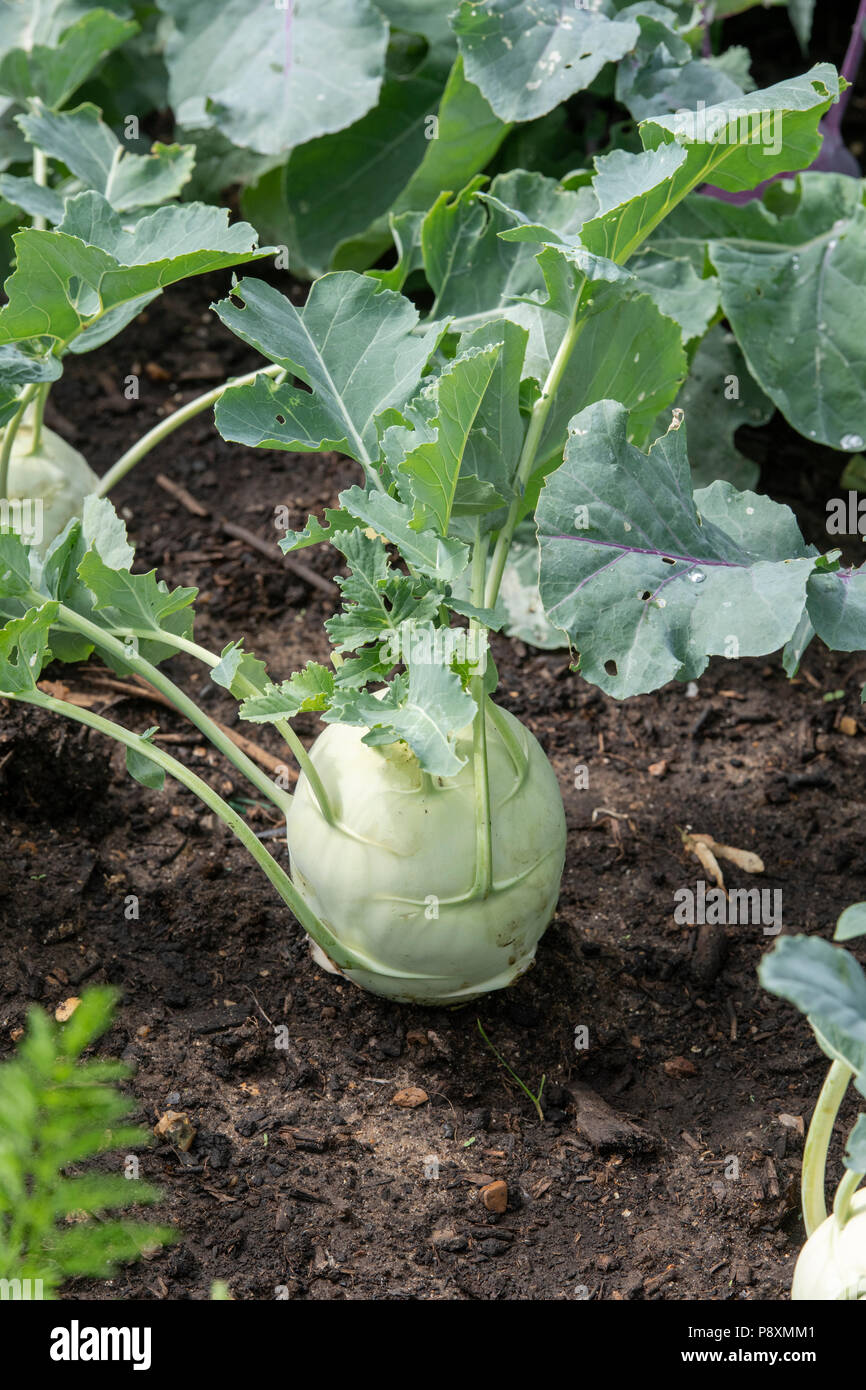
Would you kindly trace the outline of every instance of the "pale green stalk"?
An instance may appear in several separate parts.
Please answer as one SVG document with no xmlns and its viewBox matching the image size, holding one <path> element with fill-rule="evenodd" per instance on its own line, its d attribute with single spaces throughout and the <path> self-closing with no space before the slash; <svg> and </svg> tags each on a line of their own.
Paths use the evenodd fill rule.
<svg viewBox="0 0 866 1390">
<path fill-rule="evenodd" d="M 282 814 L 286 816 L 291 804 L 291 795 L 277 787 L 268 775 L 261 769 L 177 686 L 156 667 L 139 655 L 133 654 L 118 638 L 106 632 L 88 619 L 62 604 L 58 605 L 58 621 L 64 628 L 79 632 L 93 642 L 96 647 L 110 653 L 130 669 L 143 677 L 172 703 L 219 751 L 223 753 L 252 784 L 278 807 Z M 151 632 L 149 638 L 155 640 Z"/>
<path fill-rule="evenodd" d="M 476 819 L 476 845 L 473 896 L 484 899 L 491 893 L 493 874 L 492 851 L 492 818 L 490 801 L 486 720 L 487 716 L 483 673 L 476 673 L 471 677 L 470 692 L 478 707 L 473 722 L 473 749 L 472 753 Z M 472 602 L 476 607 L 483 608 L 486 565 L 489 537 L 481 537 L 480 520 L 476 520 L 472 562 Z M 470 635 L 481 643 L 485 629 L 474 617 L 470 622 Z"/>
<path fill-rule="evenodd" d="M 289 746 L 317 799 L 322 815 L 329 825 L 336 826 L 337 820 L 321 778 L 300 738 L 287 720 L 274 721 L 274 726 Z M 219 664 L 220 658 L 199 644 L 180 635 L 160 629 L 157 640 L 193 656 L 212 669 Z M 264 692 L 252 682 L 240 674 L 235 678 L 246 696 L 259 696 Z M 145 630 L 131 629 L 131 635 L 144 639 L 154 639 L 154 634 Z"/>
<path fill-rule="evenodd" d="M 273 857 L 240 815 L 202 779 L 169 754 L 149 741 L 100 715 L 38 691 L 14 697 L 65 716 L 112 738 L 156 764 L 192 792 L 212 811 L 219 816 L 250 853 L 310 937 L 317 942 L 333 962 L 343 969 L 374 969 L 381 973 L 389 973 L 382 966 L 346 949 L 310 909 L 286 872 Z"/>
<path fill-rule="evenodd" d="M 132 445 L 112 466 L 101 479 L 97 495 L 106 496 L 117 483 L 148 453 L 174 431 L 217 402 L 228 387 L 252 384 L 260 374 L 275 377 L 285 374 L 284 369 L 276 365 L 272 365 L 227 381 L 195 398 L 162 420 Z"/>
<path fill-rule="evenodd" d="M 845 1063 L 837 1059 L 831 1064 L 812 1117 L 804 1148 L 801 1178 L 801 1193 L 803 1216 L 807 1236 L 811 1236 L 827 1217 L 825 1190 L 827 1153 L 834 1124 L 853 1072 Z"/>
<path fill-rule="evenodd" d="M 18 410 L 4 428 L 2 443 L 0 447 L 0 498 L 6 498 L 8 494 L 9 465 L 15 438 L 27 408 L 36 393 L 38 388 L 36 384 L 29 384 L 20 395 Z"/>
<path fill-rule="evenodd" d="M 839 1227 L 843 1227 L 851 1216 L 851 1201 L 863 1178 L 864 1174 L 847 1169 L 845 1174 L 838 1186 L 834 1200 L 833 1208 Z"/>
</svg>

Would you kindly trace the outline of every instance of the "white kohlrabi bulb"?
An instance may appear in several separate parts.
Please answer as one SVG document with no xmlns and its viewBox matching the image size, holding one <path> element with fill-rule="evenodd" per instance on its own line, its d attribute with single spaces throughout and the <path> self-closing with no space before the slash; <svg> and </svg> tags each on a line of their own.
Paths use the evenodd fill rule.
<svg viewBox="0 0 866 1390">
<path fill-rule="evenodd" d="M 43 549 L 60 533 L 71 518 L 81 514 L 84 497 L 98 489 L 99 480 L 82 454 L 51 430 L 43 426 L 38 451 L 31 452 L 33 437 L 32 423 L 25 417 L 16 433 L 10 459 L 8 483 L 8 499 L 29 504 L 41 502 L 41 517 L 28 505 L 22 513 L 31 519 L 20 527 L 27 530 L 37 521 L 41 523 L 32 538 L 39 549 Z"/>
<path fill-rule="evenodd" d="M 371 748 L 362 741 L 365 729 L 336 724 L 326 727 L 310 752 L 341 825 L 328 826 L 305 776 L 300 777 L 287 820 L 292 877 L 307 903 L 342 943 L 374 963 L 373 968 L 346 972 L 362 988 L 403 1002 L 458 1003 L 513 983 L 529 966 L 556 904 L 565 855 L 565 820 L 558 782 L 534 735 L 506 710 L 497 712 L 524 753 L 525 767 L 518 770 L 493 719 L 487 714 L 488 770 L 492 819 L 493 891 L 486 899 L 455 902 L 472 888 L 475 868 L 475 798 L 471 760 L 471 727 L 458 736 L 456 749 L 468 761 L 455 777 L 423 779 L 418 762 L 404 742 Z M 334 968 L 318 947 L 313 956 L 325 968 Z M 377 971 L 376 964 L 404 973 L 398 978 Z"/>
<path fill-rule="evenodd" d="M 849 1218 L 843 1225 L 832 1212 L 813 1233 L 801 1251 L 795 1270 L 791 1296 L 793 1300 L 823 1300 L 866 1299 L 866 1188 L 857 1191 L 851 1201 Z"/>
</svg>

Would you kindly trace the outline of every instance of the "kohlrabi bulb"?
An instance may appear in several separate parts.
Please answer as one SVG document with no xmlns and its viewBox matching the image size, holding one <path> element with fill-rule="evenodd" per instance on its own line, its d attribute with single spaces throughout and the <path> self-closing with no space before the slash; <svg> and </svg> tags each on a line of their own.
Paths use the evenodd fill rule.
<svg viewBox="0 0 866 1390">
<path fill-rule="evenodd" d="M 54 432 L 43 426 L 38 451 L 31 452 L 33 437 L 32 421 L 25 417 L 16 433 L 10 458 L 8 484 L 8 497 L 12 503 L 21 502 L 22 523 L 16 523 L 14 505 L 11 512 L 11 521 L 15 528 L 32 534 L 33 543 L 42 550 L 60 533 L 71 518 L 81 513 L 84 498 L 98 489 L 99 480 L 82 455 Z"/>
<path fill-rule="evenodd" d="M 866 1299 L 866 1188 L 856 1191 L 850 1205 L 850 1215 L 843 1225 L 832 1212 L 813 1233 L 801 1251 L 795 1270 L 791 1294 L 792 1300 L 851 1300 Z"/>
<path fill-rule="evenodd" d="M 493 890 L 487 898 L 461 901 L 472 887 L 475 872 L 476 822 L 470 727 L 457 738 L 457 752 L 468 760 L 455 777 L 423 779 L 417 760 L 404 742 L 371 748 L 363 742 L 364 728 L 330 724 L 313 745 L 311 756 L 331 801 L 339 825 L 329 826 L 304 775 L 300 777 L 287 820 L 292 877 L 305 900 L 343 945 L 362 954 L 372 968 L 341 972 L 366 989 L 402 1002 L 458 1003 L 510 984 L 527 970 L 556 905 L 564 862 L 566 833 L 562 800 L 554 772 L 535 737 L 507 711 L 497 711 L 522 753 L 523 767 L 518 768 L 492 716 L 487 716 L 488 768 L 492 822 Z M 335 968 L 315 945 L 314 958 L 327 969 Z M 392 977 L 376 969 L 376 964 L 403 974 Z"/>
</svg>

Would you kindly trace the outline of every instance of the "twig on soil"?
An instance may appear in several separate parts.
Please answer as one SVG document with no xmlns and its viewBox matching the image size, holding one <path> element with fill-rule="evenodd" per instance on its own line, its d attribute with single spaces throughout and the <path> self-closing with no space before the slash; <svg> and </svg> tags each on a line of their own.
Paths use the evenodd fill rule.
<svg viewBox="0 0 866 1390">
<path fill-rule="evenodd" d="M 335 582 L 320 575 L 304 563 L 288 556 L 283 556 L 281 562 L 279 554 L 275 552 L 275 547 L 266 543 L 253 532 L 242 526 L 223 520 L 221 524 L 224 533 L 236 539 L 242 540 L 274 563 L 279 561 L 290 571 L 309 585 L 318 589 L 329 597 L 336 598 L 340 592 Z"/>
</svg>

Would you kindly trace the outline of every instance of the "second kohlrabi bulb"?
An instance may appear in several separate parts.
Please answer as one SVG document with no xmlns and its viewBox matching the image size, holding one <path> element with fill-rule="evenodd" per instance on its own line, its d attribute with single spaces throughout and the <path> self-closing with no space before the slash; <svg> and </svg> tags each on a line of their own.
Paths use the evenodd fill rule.
<svg viewBox="0 0 866 1390">
<path fill-rule="evenodd" d="M 803 1247 L 796 1265 L 791 1294 L 792 1300 L 851 1300 L 866 1299 L 866 1188 L 856 1192 L 850 1204 L 850 1215 L 843 1225 L 832 1212 L 814 1232 Z"/>
</svg>

